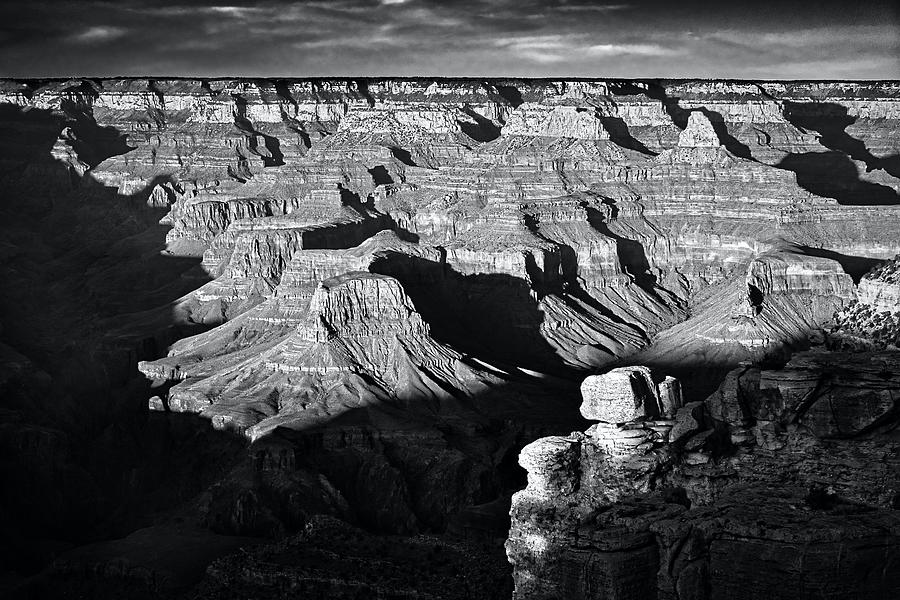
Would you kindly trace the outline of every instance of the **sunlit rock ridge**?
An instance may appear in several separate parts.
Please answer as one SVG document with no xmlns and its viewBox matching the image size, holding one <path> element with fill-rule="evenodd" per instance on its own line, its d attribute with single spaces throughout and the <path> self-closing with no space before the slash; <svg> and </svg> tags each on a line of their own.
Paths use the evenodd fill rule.
<svg viewBox="0 0 900 600">
<path fill-rule="evenodd" d="M 119 537 L 174 513 L 225 540 L 300 536 L 286 546 L 266 547 L 246 570 L 234 556 L 210 569 L 198 592 L 214 597 L 223 587 L 275 591 L 258 561 L 336 536 L 437 534 L 440 544 L 477 540 L 508 570 L 481 598 L 735 598 L 773 564 L 796 559 L 765 588 L 768 597 L 817 598 L 809 578 L 846 586 L 847 597 L 894 597 L 900 583 L 887 575 L 858 575 L 867 560 L 884 567 L 898 559 L 896 437 L 898 287 L 894 257 L 900 250 L 900 82 L 363 78 L 359 79 L 92 79 L 0 81 L 3 291 L 1 384 L 12 399 L 3 415 L 10 474 L 39 466 L 40 478 L 13 477 L 28 493 L 3 502 L 18 539 L 56 539 L 67 518 L 104 524 L 103 533 L 68 532 L 73 540 Z M 397 568 L 390 584 L 353 580 L 339 570 L 311 571 L 306 563 L 285 576 L 297 588 L 340 598 L 398 590 L 411 597 L 464 597 Z M 63 572 L 105 573 L 92 555 L 68 557 Z M 843 551 L 878 547 L 856 563 L 842 563 Z M 770 563 L 761 562 L 753 544 L 772 542 Z M 42 522 L 40 515 L 60 510 L 59 522 Z"/>
</svg>

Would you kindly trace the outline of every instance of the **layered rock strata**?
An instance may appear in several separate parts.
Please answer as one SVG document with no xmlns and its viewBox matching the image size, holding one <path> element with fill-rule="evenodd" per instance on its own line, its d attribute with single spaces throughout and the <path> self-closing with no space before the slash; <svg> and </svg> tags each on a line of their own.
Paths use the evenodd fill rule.
<svg viewBox="0 0 900 600">
<path fill-rule="evenodd" d="M 643 371 L 627 370 L 594 387 L 586 416 L 602 420 L 577 446 L 619 457 L 606 468 L 623 487 L 602 492 L 616 501 L 610 523 L 632 522 L 635 561 L 653 560 L 645 532 L 623 503 L 657 478 L 676 488 L 691 468 L 710 473 L 730 444 L 739 449 L 742 482 L 753 472 L 767 485 L 786 476 L 802 492 L 814 478 L 783 474 L 813 470 L 863 504 L 883 507 L 887 487 L 843 469 L 841 479 L 822 476 L 834 442 L 841 461 L 856 443 L 876 463 L 874 446 L 858 442 L 891 418 L 877 374 L 864 376 L 868 397 L 840 382 L 826 410 L 809 372 L 835 367 L 825 359 L 800 368 L 792 392 L 771 373 L 759 381 L 732 371 L 742 361 L 779 365 L 810 343 L 833 313 L 846 314 L 868 350 L 890 347 L 873 333 L 883 324 L 851 313 L 853 297 L 880 315 L 895 299 L 890 278 L 863 273 L 897 253 L 899 89 L 895 83 L 374 79 L 262 80 L 196 79 L 0 81 L 0 159 L 2 314 L 3 469 L 11 477 L 0 515 L 10 534 L 9 565 L 43 550 L 16 551 L 27 539 L 122 537 L 162 511 L 224 535 L 287 536 L 321 513 L 381 532 L 443 531 L 481 521 L 485 533 L 506 528 L 496 509 L 520 483 L 513 458 L 537 437 L 583 428 L 571 396 L 586 374 L 639 362 L 679 377 L 660 382 Z M 695 512 L 733 477 L 716 471 L 702 484 L 684 486 L 703 531 L 740 538 L 746 534 L 741 510 L 718 505 L 732 524 Z M 728 590 L 714 559 L 721 550 L 743 556 L 748 546 L 715 546 L 702 542 L 677 581 L 660 579 L 661 592 L 693 584 Z M 816 535 L 788 524 L 787 552 L 803 539 L 826 554 L 838 530 L 829 525 Z M 805 460 L 795 471 L 760 458 L 781 443 Z M 796 433 L 792 419 L 801 412 L 815 423 L 813 438 Z M 775 492 L 761 510 L 771 524 L 782 524 Z M 562 441 L 558 454 L 569 467 L 587 460 Z M 854 520 L 850 540 L 865 539 L 870 525 Z M 720 404 L 696 404 L 717 387 Z M 314 578 L 294 573 L 312 591 Z M 736 495 L 735 508 L 756 500 Z"/>
</svg>

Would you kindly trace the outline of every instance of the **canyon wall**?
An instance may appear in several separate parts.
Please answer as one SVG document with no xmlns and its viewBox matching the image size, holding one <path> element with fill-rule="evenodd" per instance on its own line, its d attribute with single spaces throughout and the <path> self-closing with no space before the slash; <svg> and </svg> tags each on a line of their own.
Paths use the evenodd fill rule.
<svg viewBox="0 0 900 600">
<path fill-rule="evenodd" d="M 721 557 L 754 554 L 741 511 L 762 492 L 731 490 L 737 511 L 727 523 L 707 510 L 734 469 L 777 487 L 778 458 L 761 459 L 770 433 L 788 448 L 819 447 L 818 436 L 769 431 L 810 410 L 828 427 L 826 409 L 783 407 L 744 423 L 733 398 L 710 406 L 746 367 L 749 388 L 828 363 L 802 353 L 830 327 L 828 346 L 840 352 L 832 318 L 849 340 L 873 338 L 859 310 L 895 314 L 894 271 L 866 272 L 900 252 L 900 86 L 895 82 L 797 82 L 388 79 L 206 79 L 0 80 L 0 193 L 2 197 L 2 373 L 5 469 L 18 493 L 4 495 L 2 517 L 43 566 L 54 553 L 31 538 L 91 541 L 125 535 L 172 512 L 219 537 L 295 535 L 321 514 L 380 534 L 458 533 L 494 541 L 507 535 L 504 502 L 523 485 L 517 454 L 533 479 L 515 503 L 510 547 L 519 598 L 612 594 L 602 581 L 621 581 L 621 598 L 648 585 L 671 597 L 678 585 L 738 590 L 746 573 L 722 580 Z M 805 542 L 822 549 L 820 568 L 829 570 L 841 535 L 864 547 L 876 526 L 859 516 L 817 532 L 795 523 L 778 551 L 788 555 Z M 579 387 L 587 375 L 642 364 L 674 378 L 619 374 L 596 407 L 578 414 Z M 683 564 L 693 575 L 660 574 L 694 521 L 704 536 Z M 839 417 L 864 430 L 876 408 L 857 397 Z M 527 445 L 544 436 L 563 434 L 616 411 L 627 418 L 545 444 Z M 773 493 L 765 517 L 780 528 L 795 497 Z M 611 512 L 591 516 L 585 540 L 574 523 L 601 497 Z M 852 501 L 884 505 L 853 487 Z M 871 352 L 897 346 L 883 335 Z M 816 483 L 799 478 L 797 495 Z"/>
</svg>

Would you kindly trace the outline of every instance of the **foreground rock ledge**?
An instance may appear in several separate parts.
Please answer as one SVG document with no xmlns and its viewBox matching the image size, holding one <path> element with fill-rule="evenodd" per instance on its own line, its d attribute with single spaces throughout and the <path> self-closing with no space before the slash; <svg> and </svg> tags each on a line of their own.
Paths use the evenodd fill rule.
<svg viewBox="0 0 900 600">
<path fill-rule="evenodd" d="M 814 399 L 815 377 L 832 371 L 834 358 L 829 352 L 808 352 L 778 371 L 738 370 L 706 402 L 692 401 L 677 409 L 674 419 L 656 418 L 661 390 L 679 390 L 672 377 L 654 389 L 649 368 L 629 367 L 585 380 L 582 414 L 588 418 L 609 418 L 582 432 L 539 439 L 523 449 L 519 461 L 528 472 L 528 487 L 513 496 L 507 554 L 514 568 L 515 599 L 612 599 L 616 600 L 782 598 L 900 598 L 900 517 L 889 491 L 897 489 L 897 442 L 889 435 L 839 441 L 816 425 L 828 402 Z M 893 378 L 875 384 L 862 361 L 878 364 L 886 357 L 858 358 L 857 398 L 897 384 Z M 786 400 L 787 406 L 759 401 L 763 398 Z M 666 401 L 681 404 L 680 394 L 669 393 Z M 808 407 L 795 400 L 800 396 L 813 399 Z M 854 423 L 857 433 L 871 424 Z M 632 419 L 615 423 L 627 411 Z M 802 426 L 804 416 L 812 421 L 809 428 Z"/>
</svg>

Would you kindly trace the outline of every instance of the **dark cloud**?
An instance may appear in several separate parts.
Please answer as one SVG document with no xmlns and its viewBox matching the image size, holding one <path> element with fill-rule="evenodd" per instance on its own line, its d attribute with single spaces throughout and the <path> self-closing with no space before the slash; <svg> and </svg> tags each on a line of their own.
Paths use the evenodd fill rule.
<svg viewBox="0 0 900 600">
<path fill-rule="evenodd" d="M 900 78 L 900 23 L 894 2 L 847 3 L 820 1 L 812 11 L 807 3 L 795 1 L 729 2 L 712 11 L 708 2 L 552 0 L 263 0 L 252 1 L 166 0 L 151 2 L 132 0 L 7 0 L 0 8 L 0 76 L 138 75 L 279 76 L 355 75 L 596 76 L 640 77 L 691 76 L 746 78 Z"/>
</svg>

